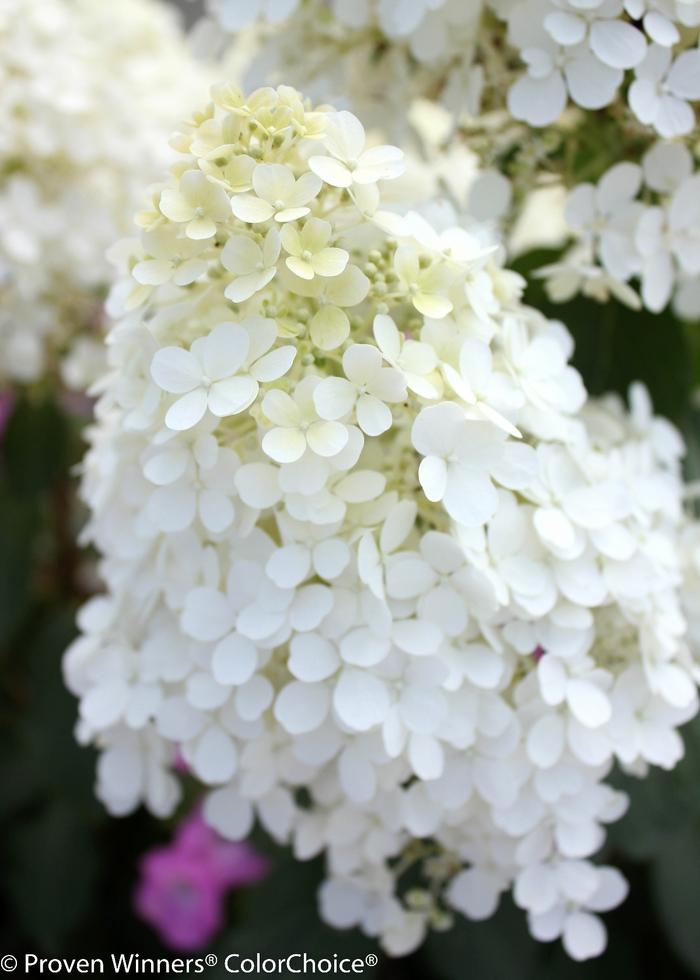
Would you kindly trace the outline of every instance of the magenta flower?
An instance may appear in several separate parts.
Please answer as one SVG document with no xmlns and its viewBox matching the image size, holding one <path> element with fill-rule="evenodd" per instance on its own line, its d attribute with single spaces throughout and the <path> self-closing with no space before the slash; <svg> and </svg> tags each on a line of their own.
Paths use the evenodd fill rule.
<svg viewBox="0 0 700 980">
<path fill-rule="evenodd" d="M 196 858 L 171 847 L 153 850 L 144 855 L 140 863 L 141 880 L 136 890 L 134 902 L 137 914 L 156 930 L 165 945 L 177 950 L 195 950 L 201 948 L 221 927 L 223 920 L 223 893 L 219 883 L 212 875 L 209 867 Z"/>
<path fill-rule="evenodd" d="M 246 843 L 230 842 L 223 839 L 205 823 L 197 808 L 179 827 L 171 844 L 147 852 L 140 860 L 140 879 L 134 897 L 134 906 L 137 914 L 156 930 L 165 945 L 177 950 L 194 950 L 204 947 L 222 926 L 224 917 L 224 900 L 228 890 L 259 881 L 269 872 L 268 860 Z"/>
</svg>

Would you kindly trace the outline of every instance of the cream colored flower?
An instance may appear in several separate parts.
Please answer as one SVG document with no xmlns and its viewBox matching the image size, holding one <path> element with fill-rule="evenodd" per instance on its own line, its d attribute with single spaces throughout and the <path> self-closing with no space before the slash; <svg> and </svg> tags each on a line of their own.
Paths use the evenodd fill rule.
<svg viewBox="0 0 700 980">
<path fill-rule="evenodd" d="M 231 211 L 229 199 L 222 188 L 200 171 L 187 171 L 181 178 L 177 188 L 163 190 L 160 199 L 160 209 L 163 215 L 175 222 L 185 224 L 185 232 L 188 237 L 195 240 L 208 239 L 215 235 L 218 224 L 225 222 L 230 217 Z"/>
<path fill-rule="evenodd" d="M 285 261 L 288 268 L 296 275 L 303 279 L 310 280 L 316 276 L 333 277 L 340 275 L 346 268 L 349 258 L 348 252 L 343 249 L 328 246 L 332 233 L 332 226 L 327 222 L 319 219 L 311 218 L 306 221 L 300 231 L 294 225 L 287 225 L 282 232 L 282 244 L 288 255 Z"/>
</svg>

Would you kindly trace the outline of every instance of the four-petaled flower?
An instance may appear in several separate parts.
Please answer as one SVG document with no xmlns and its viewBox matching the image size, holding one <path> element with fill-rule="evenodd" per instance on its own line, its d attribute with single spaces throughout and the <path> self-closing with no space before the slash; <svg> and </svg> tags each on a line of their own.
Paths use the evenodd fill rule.
<svg viewBox="0 0 700 980">
<path fill-rule="evenodd" d="M 308 205 L 318 194 L 322 185 L 321 180 L 312 173 L 305 173 L 297 179 L 288 167 L 280 164 L 259 164 L 253 172 L 252 183 L 255 194 L 235 195 L 231 201 L 231 208 L 235 216 L 241 221 L 252 224 L 261 223 L 273 218 L 280 223 L 294 221 L 308 214 L 310 210 Z"/>
<path fill-rule="evenodd" d="M 163 391 L 180 396 L 168 409 L 165 419 L 167 427 L 177 430 L 186 430 L 197 424 L 208 410 L 217 417 L 230 416 L 243 411 L 251 405 L 257 396 L 260 382 L 275 380 L 285 374 L 293 362 L 296 351 L 291 345 L 270 350 L 275 338 L 274 322 L 271 330 L 246 329 L 243 324 L 226 322 L 220 324 L 209 334 L 194 341 L 189 350 L 173 346 L 162 348 L 155 353 L 151 366 L 152 379 Z M 270 322 L 251 317 L 262 324 Z"/>
<path fill-rule="evenodd" d="M 414 307 L 425 316 L 435 319 L 440 319 L 448 315 L 453 310 L 453 303 L 448 294 L 456 278 L 454 271 L 450 270 L 444 262 L 436 261 L 424 265 L 417 249 L 410 245 L 401 245 L 396 251 L 394 258 L 394 269 L 401 285 L 409 292 Z"/>
<path fill-rule="evenodd" d="M 392 423 L 392 413 L 387 403 L 402 402 L 406 396 L 406 386 L 402 376 L 396 369 L 383 367 L 381 354 L 377 348 L 368 344 L 354 344 L 345 351 L 342 362 L 346 378 L 325 378 L 314 391 L 314 403 L 321 418 L 332 420 L 340 419 L 355 410 L 358 425 L 367 435 L 376 436 L 389 429 Z"/>
<path fill-rule="evenodd" d="M 404 172 L 403 152 L 395 146 L 384 145 L 365 149 L 365 131 L 360 121 L 351 113 L 342 110 L 327 122 L 325 134 L 325 146 L 330 156 L 314 155 L 309 160 L 309 166 L 314 173 L 328 184 L 335 187 L 348 188 L 354 184 L 361 185 L 373 184 L 382 179 L 394 179 Z"/>
<path fill-rule="evenodd" d="M 315 276 L 332 277 L 340 275 L 346 268 L 349 258 L 348 252 L 343 249 L 326 246 L 332 235 L 332 229 L 329 223 L 320 219 L 311 218 L 306 221 L 300 232 L 295 226 L 287 225 L 282 232 L 282 243 L 288 255 L 286 265 L 293 273 L 303 279 L 310 280 Z"/>
<path fill-rule="evenodd" d="M 275 227 L 271 227 L 260 245 L 248 235 L 234 235 L 229 238 L 221 254 L 221 263 L 227 271 L 234 273 L 234 278 L 225 289 L 224 296 L 234 303 L 244 302 L 271 282 L 276 273 L 281 244 L 279 232 Z"/>
<path fill-rule="evenodd" d="M 185 231 L 188 238 L 199 240 L 212 238 L 216 233 L 217 225 L 226 221 L 231 216 L 231 207 L 229 199 L 224 189 L 201 172 L 192 170 L 182 175 L 178 188 L 165 188 L 160 195 L 160 209 L 163 215 L 175 222 L 186 224 Z"/>
<path fill-rule="evenodd" d="M 278 463 L 294 462 L 302 457 L 308 446 L 311 451 L 322 457 L 336 456 L 346 446 L 349 436 L 347 427 L 339 422 L 319 419 L 314 403 L 314 392 L 322 380 L 319 376 L 310 375 L 298 383 L 293 398 L 279 390 L 273 389 L 266 394 L 262 402 L 263 413 L 275 426 L 264 435 L 261 445 L 265 453 Z"/>
</svg>

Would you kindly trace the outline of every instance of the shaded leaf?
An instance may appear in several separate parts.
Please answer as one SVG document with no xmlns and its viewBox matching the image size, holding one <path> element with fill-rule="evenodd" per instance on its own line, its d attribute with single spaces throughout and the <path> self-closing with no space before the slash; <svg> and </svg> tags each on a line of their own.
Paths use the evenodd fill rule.
<svg viewBox="0 0 700 980">
<path fill-rule="evenodd" d="M 72 462 L 73 450 L 69 421 L 56 404 L 50 398 L 35 402 L 24 396 L 17 404 L 9 421 L 4 438 L 4 456 L 8 485 L 16 495 L 35 494 L 48 490 L 55 481 L 66 473 Z"/>
<path fill-rule="evenodd" d="M 448 932 L 431 934 L 418 955 L 425 968 L 425 974 L 440 980 L 464 980 L 466 976 L 487 980 L 534 980 L 538 977 L 539 949 L 528 933 L 525 914 L 514 907 L 510 900 L 503 900 L 497 912 L 491 919 L 481 922 L 470 922 L 457 914 L 454 927 Z"/>
<path fill-rule="evenodd" d="M 39 523 L 39 512 L 33 500 L 17 499 L 8 493 L 6 487 L 0 487 L 0 646 L 4 647 L 28 610 L 31 598 L 35 537 Z"/>
<path fill-rule="evenodd" d="M 363 957 L 368 953 L 377 950 L 372 941 L 355 930 L 333 930 L 319 919 L 316 897 L 317 887 L 323 879 L 322 862 L 298 862 L 282 851 L 277 851 L 273 859 L 273 870 L 265 880 L 240 896 L 235 927 L 224 932 L 215 946 L 223 957 L 228 952 L 237 952 L 243 957 L 256 955 L 282 956 L 292 952 L 305 952 L 315 957 Z"/>
<path fill-rule="evenodd" d="M 24 821 L 14 829 L 8 842 L 11 858 L 7 889 L 20 925 L 28 940 L 44 952 L 57 953 L 64 949 L 71 932 L 89 911 L 96 874 L 95 852 L 89 832 L 80 814 L 65 800 L 53 801 L 32 820 Z"/>
<path fill-rule="evenodd" d="M 668 838 L 659 849 L 652 870 L 652 885 L 657 911 L 667 937 L 678 956 L 691 968 L 695 975 L 700 976 L 700 929 L 698 925 L 698 910 L 700 906 L 700 827 L 696 824 Z"/>
</svg>

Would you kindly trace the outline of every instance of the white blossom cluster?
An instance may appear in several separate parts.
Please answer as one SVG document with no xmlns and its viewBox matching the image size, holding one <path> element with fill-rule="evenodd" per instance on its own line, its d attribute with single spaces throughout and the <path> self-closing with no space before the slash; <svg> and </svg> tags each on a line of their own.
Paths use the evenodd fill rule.
<svg viewBox="0 0 700 980">
<path fill-rule="evenodd" d="M 642 304 L 653 313 L 661 312 L 672 298 L 676 314 L 688 319 L 700 318 L 700 175 L 689 150 L 680 142 L 658 141 L 644 154 L 640 165 L 628 162 L 618 163 L 609 169 L 596 184 L 586 183 L 577 186 L 569 193 L 564 216 L 575 242 L 560 262 L 540 270 L 553 300 L 568 300 L 579 290 L 601 300 L 612 294 L 633 307 L 640 306 L 640 299 L 629 281 L 639 281 Z"/>
<path fill-rule="evenodd" d="M 158 177 L 169 161 L 165 139 L 190 99 L 207 90 L 171 10 L 153 0 L 121 0 L 116 5 L 92 0 L 4 0 L 0 5 L 0 339 L 3 352 L 0 379 L 31 381 L 56 369 L 56 357 L 65 353 L 72 337 L 80 336 L 63 368 L 68 382 L 81 387 L 92 378 L 97 348 L 102 297 L 111 276 L 104 250 L 129 229 L 128 218 L 143 195 L 144 176 Z"/>
<path fill-rule="evenodd" d="M 393 130 L 405 124 L 406 108 L 416 98 L 440 99 L 454 114 L 477 114 L 483 93 L 488 93 L 488 108 L 498 107 L 507 88 L 507 107 L 514 117 L 539 128 L 557 120 L 570 102 L 589 111 L 612 105 L 626 85 L 628 105 L 637 120 L 666 138 L 691 133 L 695 121 L 694 102 L 700 99 L 700 3 L 695 0 L 477 0 L 276 0 L 242 3 L 238 0 L 208 0 L 211 17 L 224 31 L 237 32 L 253 22 L 264 25 L 260 55 L 254 60 L 255 80 L 276 72 L 325 96 L 350 97 L 354 107 Z"/>
<path fill-rule="evenodd" d="M 577 960 L 601 953 L 607 937 L 598 913 L 619 904 L 627 888 L 618 870 L 589 861 L 627 801 L 604 781 L 616 761 L 642 776 L 649 764 L 672 768 L 684 751 L 677 727 L 695 713 L 698 668 L 689 648 L 681 594 L 684 562 L 700 568 L 695 528 L 682 511 L 681 440 L 670 424 L 654 416 L 643 388 L 633 389 L 631 413 L 616 399 L 591 403 L 569 359 L 573 343 L 565 328 L 521 304 L 521 278 L 499 266 L 496 252 L 460 227 L 382 208 L 383 183 L 401 174 L 403 154 L 393 146 L 366 147 L 363 126 L 350 112 L 313 109 L 293 88 L 262 88 L 248 96 L 223 84 L 173 141 L 181 156 L 140 217 L 141 237 L 124 250 L 130 275 L 112 293 L 111 308 L 124 310 L 109 336 L 110 362 L 85 463 L 83 493 L 93 513 L 86 534 L 99 551 L 107 592 L 82 608 L 80 636 L 64 658 L 67 684 L 80 699 L 78 737 L 101 748 L 96 791 L 111 812 L 123 815 L 143 802 L 156 814 L 168 815 L 178 803 L 181 762 L 205 787 L 204 818 L 226 838 L 244 838 L 257 820 L 301 860 L 325 854 L 328 875 L 320 894 L 321 915 L 335 927 L 359 926 L 393 954 L 406 953 L 459 912 L 474 920 L 489 917 L 509 889 L 538 940 L 558 938 Z"/>
<path fill-rule="evenodd" d="M 224 46 L 231 35 L 238 39 L 235 48 L 254 49 L 257 40 L 260 48 L 249 61 L 246 79 L 250 84 L 262 84 L 268 79 L 291 80 L 321 100 L 332 99 L 348 105 L 372 126 L 379 126 L 396 138 L 404 136 L 408 125 L 408 108 L 418 97 L 439 98 L 457 114 L 463 111 L 477 112 L 482 88 L 482 70 L 475 62 L 475 41 L 484 8 L 481 0 L 418 0 L 408 3 L 395 0 L 280 0 L 276 2 L 241 3 L 236 0 L 206 0 L 210 16 L 200 27 L 200 43 L 208 52 Z"/>
<path fill-rule="evenodd" d="M 508 10 L 508 38 L 527 66 L 526 73 L 514 83 L 508 94 L 508 107 L 514 116 L 538 127 L 555 121 L 570 101 L 588 111 L 610 106 L 617 98 L 623 83 L 630 82 L 627 92 L 627 104 L 638 121 L 666 138 L 691 133 L 696 121 L 692 103 L 700 99 L 700 51 L 697 46 L 700 24 L 700 3 L 679 0 L 566 0 L 524 0 Z"/>
</svg>

